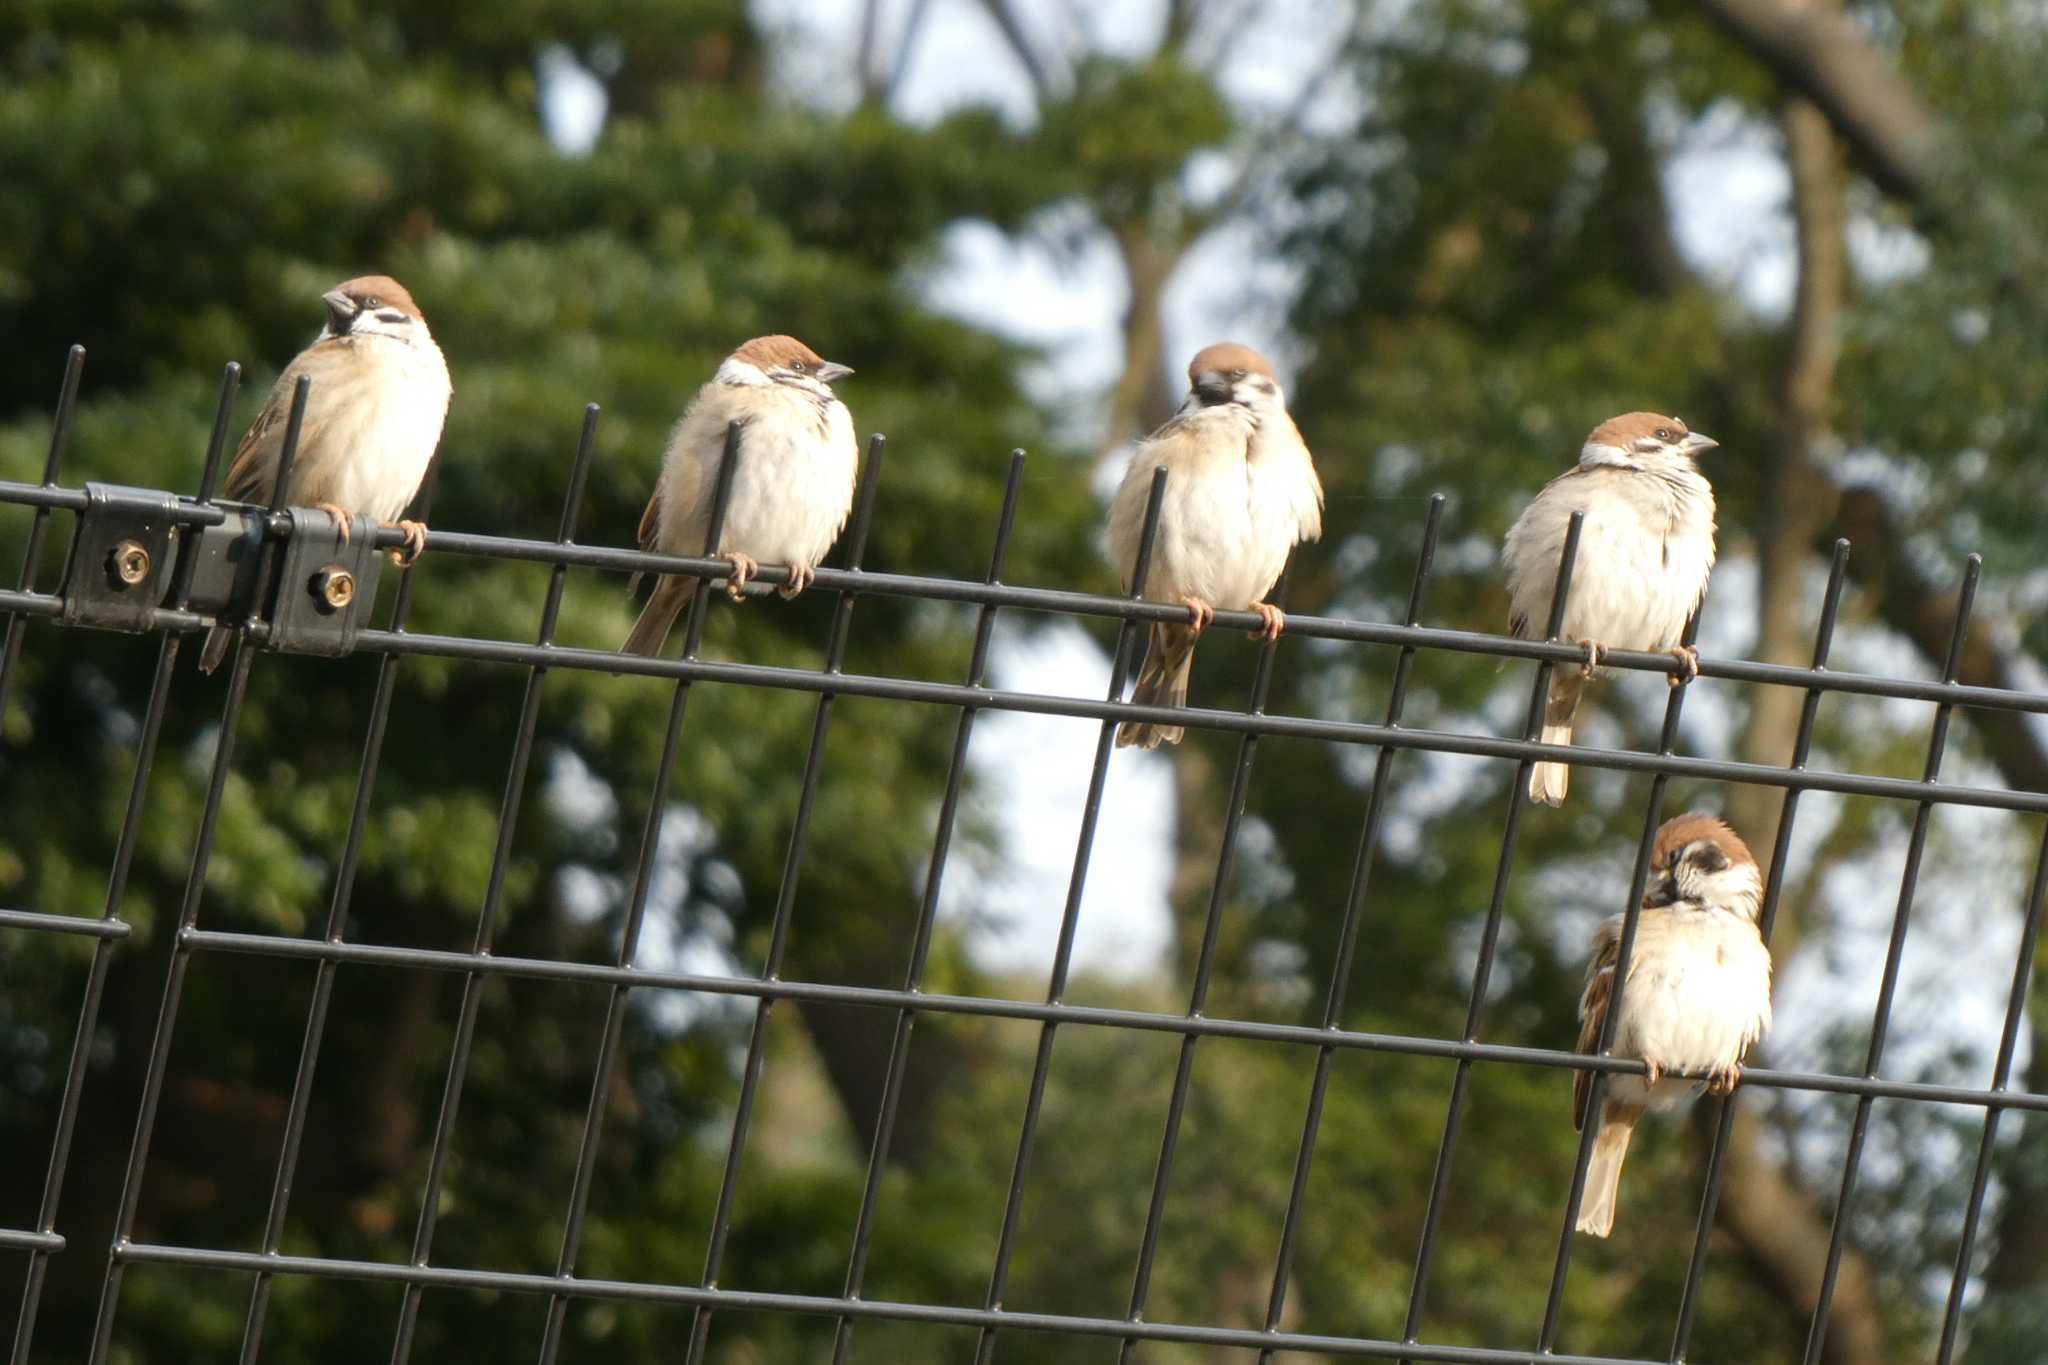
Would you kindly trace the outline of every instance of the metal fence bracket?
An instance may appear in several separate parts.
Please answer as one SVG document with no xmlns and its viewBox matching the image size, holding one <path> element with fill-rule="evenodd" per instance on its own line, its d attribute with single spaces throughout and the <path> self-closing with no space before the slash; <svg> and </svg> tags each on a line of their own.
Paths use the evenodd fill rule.
<svg viewBox="0 0 2048 1365">
<path fill-rule="evenodd" d="M 343 529 L 325 512 L 304 508 L 288 508 L 294 527 L 284 547 L 270 615 L 269 648 L 285 652 L 337 657 L 353 651 L 362 616 L 374 605 L 381 558 L 370 533 L 375 525 L 367 520 L 344 540 Z"/>
<path fill-rule="evenodd" d="M 87 503 L 79 512 L 64 575 L 62 620 L 67 624 L 133 632 L 145 631 L 151 623 L 151 613 L 164 596 L 176 535 L 177 498 L 168 492 L 89 482 L 85 487 Z"/>
</svg>

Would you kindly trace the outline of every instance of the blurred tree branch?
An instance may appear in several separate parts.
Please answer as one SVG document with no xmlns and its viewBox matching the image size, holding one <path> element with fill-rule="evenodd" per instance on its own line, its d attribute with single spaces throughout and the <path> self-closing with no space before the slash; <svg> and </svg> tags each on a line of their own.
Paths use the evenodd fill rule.
<svg viewBox="0 0 2048 1365">
<path fill-rule="evenodd" d="M 1009 0 L 982 0 L 982 4 L 1024 70 L 1041 100 L 1051 97 L 1054 89 L 1045 57 L 1038 51 Z"/>
<path fill-rule="evenodd" d="M 1821 447 L 1829 427 L 1847 280 L 1842 173 L 1833 134 L 1820 108 L 1796 96 L 1780 112 L 1792 183 L 1798 264 L 1795 298 L 1779 385 L 1778 431 L 1773 461 L 1780 492 L 1759 502 L 1756 536 L 1759 632 L 1754 656 L 1773 663 L 1800 664 L 1811 660 L 1812 624 L 1804 576 L 1834 514 L 1837 489 L 1827 476 Z M 1804 699 L 1794 688 L 1759 688 L 1751 693 L 1749 717 L 1738 747 L 1744 761 L 1773 765 L 1789 763 Z M 1739 787 L 1730 795 L 1729 814 L 1738 828 L 1762 834 L 1775 826 L 1781 794 L 1758 787 Z M 1792 946 L 1800 926 L 1797 914 L 1779 920 L 1781 955 Z"/>
<path fill-rule="evenodd" d="M 1936 210 L 1944 209 L 1954 149 L 1949 135 L 1902 76 L 1835 5 L 1798 0 L 1701 0 L 1699 8 L 1775 73 L 1788 90 L 1804 95 L 1825 113 L 1874 180 L 1888 192 Z"/>
</svg>

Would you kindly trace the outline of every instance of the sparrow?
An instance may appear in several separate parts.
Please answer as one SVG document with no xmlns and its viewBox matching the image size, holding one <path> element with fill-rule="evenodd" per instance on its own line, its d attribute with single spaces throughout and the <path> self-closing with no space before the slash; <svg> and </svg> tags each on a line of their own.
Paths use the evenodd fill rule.
<svg viewBox="0 0 2048 1365">
<path fill-rule="evenodd" d="M 806 587 L 848 520 L 855 490 L 858 453 L 852 418 L 831 384 L 854 373 L 850 367 L 825 360 L 794 336 L 770 335 L 751 339 L 730 354 L 697 394 L 672 432 L 657 485 L 640 523 L 638 542 L 640 550 L 688 557 L 705 554 L 712 504 L 730 423 L 741 424 L 730 495 L 716 556 L 732 564 L 727 593 L 737 602 L 762 562 L 787 564 L 790 582 L 776 591 L 791 599 Z M 691 594 L 692 579 L 662 575 L 622 648 L 631 653 L 655 656 Z M 641 574 L 629 581 L 629 593 L 637 589 Z"/>
<path fill-rule="evenodd" d="M 1612 1229 L 1620 1174 L 1635 1125 L 1647 1109 L 1672 1107 L 1702 1083 L 1711 1093 L 1730 1094 L 1738 1081 L 1742 1059 L 1771 1023 L 1771 955 L 1757 928 L 1763 885 L 1757 862 L 1741 838 L 1724 821 L 1690 812 L 1663 823 L 1653 840 L 1650 883 L 1641 906 L 1612 1053 L 1642 1060 L 1647 1074 L 1611 1074 L 1608 1078 L 1576 1228 L 1604 1238 Z M 1593 936 L 1593 957 L 1579 1007 L 1581 1053 L 1595 1054 L 1608 1010 L 1624 916 L 1604 920 Z M 1579 1070 L 1574 1074 L 1574 1127 L 1584 1128 L 1593 1073 Z"/>
<path fill-rule="evenodd" d="M 1279 578 L 1294 544 L 1320 538 L 1323 494 L 1310 454 L 1286 407 L 1285 395 L 1269 362 L 1247 346 L 1222 342 L 1197 352 L 1188 367 L 1190 389 L 1177 414 L 1137 446 L 1109 510 L 1108 543 L 1126 591 L 1131 589 L 1155 467 L 1165 466 L 1168 476 L 1143 594 L 1148 600 L 1184 604 L 1189 623 L 1154 623 L 1131 699 L 1137 705 L 1184 706 L 1194 645 L 1218 609 L 1255 611 L 1264 623 L 1252 638 L 1277 639 L 1284 626 L 1283 612 L 1262 600 Z M 1149 748 L 1181 742 L 1185 727 L 1130 720 L 1118 728 L 1116 744 Z"/>
<path fill-rule="evenodd" d="M 1697 651 L 1680 643 L 1687 621 L 1703 599 L 1715 557 L 1715 505 L 1711 486 L 1695 467 L 1694 457 L 1719 445 L 1676 418 L 1632 411 L 1595 427 L 1581 449 L 1578 465 L 1547 484 L 1507 531 L 1502 556 L 1511 603 L 1510 633 L 1524 639 L 1541 630 L 1549 612 L 1570 517 L 1576 511 L 1585 515 L 1560 636 L 1580 642 L 1588 654 L 1583 666 L 1555 670 L 1540 737 L 1545 744 L 1570 744 L 1574 711 L 1606 648 L 1669 652 L 1681 661 L 1673 686 L 1690 680 L 1698 672 Z M 1561 806 L 1568 787 L 1569 765 L 1543 761 L 1533 766 L 1527 790 L 1532 801 Z"/>
<path fill-rule="evenodd" d="M 322 295 L 327 318 L 317 338 L 285 368 L 238 447 L 224 485 L 226 499 L 268 505 L 274 490 L 296 382 L 303 375 L 312 380 L 284 503 L 326 511 L 346 543 L 354 513 L 405 531 L 407 552 L 392 551 L 393 562 L 408 567 L 424 548 L 425 524 L 399 518 L 421 487 L 438 447 L 452 393 L 448 368 L 420 309 L 404 286 L 387 276 L 371 275 L 347 280 Z M 234 633 L 231 627 L 217 624 L 208 634 L 199 664 L 209 674 L 218 666 Z"/>
</svg>

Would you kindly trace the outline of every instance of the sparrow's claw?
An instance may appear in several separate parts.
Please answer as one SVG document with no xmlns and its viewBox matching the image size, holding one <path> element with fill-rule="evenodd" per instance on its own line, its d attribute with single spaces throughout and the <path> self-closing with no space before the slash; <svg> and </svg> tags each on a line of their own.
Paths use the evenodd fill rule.
<svg viewBox="0 0 2048 1365">
<path fill-rule="evenodd" d="M 1252 610 L 1259 615 L 1263 623 L 1260 628 L 1248 632 L 1250 638 L 1257 640 L 1273 641 L 1277 639 L 1284 629 L 1285 619 L 1284 614 L 1277 606 L 1264 602 L 1253 604 Z"/>
<path fill-rule="evenodd" d="M 1678 660 L 1679 668 L 1677 672 L 1669 676 L 1667 680 L 1670 686 L 1675 687 L 1683 685 L 1699 675 L 1699 654 L 1696 647 L 1684 645 L 1671 647 L 1667 652 Z"/>
<path fill-rule="evenodd" d="M 1189 611 L 1192 632 L 1197 638 L 1205 631 L 1214 618 L 1214 608 L 1207 602 L 1192 596 L 1187 596 L 1180 599 Z"/>
<path fill-rule="evenodd" d="M 775 589 L 779 596 L 786 600 L 794 598 L 811 585 L 815 578 L 815 569 L 810 565 L 794 564 L 790 566 L 788 583 Z"/>
<path fill-rule="evenodd" d="M 343 545 L 349 543 L 352 529 L 352 522 L 350 513 L 336 504 L 329 502 L 311 503 L 312 509 L 326 513 L 335 524 L 338 538 Z"/>
<path fill-rule="evenodd" d="M 1589 678 L 1593 677 L 1605 652 L 1605 647 L 1599 641 L 1589 638 L 1582 638 L 1577 643 L 1586 651 L 1586 659 L 1580 666 L 1582 676 Z"/>
<path fill-rule="evenodd" d="M 1662 1078 L 1664 1069 L 1660 1063 L 1646 1058 L 1644 1062 L 1646 1070 L 1645 1081 L 1645 1086 L 1653 1086 Z"/>
<path fill-rule="evenodd" d="M 1741 1068 L 1739 1063 L 1732 1063 L 1724 1069 L 1714 1074 L 1707 1087 L 1708 1093 L 1723 1095 L 1732 1094 L 1739 1082 Z"/>
<path fill-rule="evenodd" d="M 718 556 L 732 565 L 732 572 L 727 580 L 725 589 L 730 599 L 737 602 L 743 599 L 745 584 L 759 569 L 757 561 L 742 553 L 735 551 Z"/>
<path fill-rule="evenodd" d="M 403 548 L 395 548 L 388 552 L 392 563 L 401 568 L 410 568 L 424 552 L 427 529 L 425 522 L 403 519 L 395 524 L 405 536 Z"/>
</svg>

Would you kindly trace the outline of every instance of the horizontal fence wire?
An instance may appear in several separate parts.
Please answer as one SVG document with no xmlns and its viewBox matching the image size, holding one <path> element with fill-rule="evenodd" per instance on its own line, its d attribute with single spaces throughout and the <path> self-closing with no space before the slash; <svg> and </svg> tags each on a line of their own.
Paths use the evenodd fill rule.
<svg viewBox="0 0 2048 1365">
<path fill-rule="evenodd" d="M 1155 473 L 1130 592 L 1109 596 L 1003 582 L 1026 456 L 1014 453 L 984 575 L 971 581 L 865 570 L 861 561 L 882 466 L 880 437 L 868 448 L 841 568 L 818 568 L 813 586 L 835 601 L 823 662 L 814 670 L 700 658 L 706 596 L 734 567 L 714 556 L 739 447 L 729 436 L 702 557 L 579 544 L 574 537 L 600 419 L 595 404 L 585 412 L 552 540 L 429 531 L 429 553 L 548 566 L 546 598 L 529 639 L 487 639 L 410 630 L 416 574 L 403 575 L 387 625 L 359 629 L 353 648 L 378 659 L 346 834 L 328 904 L 314 937 L 202 928 L 199 911 L 249 676 L 272 635 L 263 618 L 236 623 L 246 642 L 235 654 L 166 962 L 110 1246 L 74 1245 L 63 1233 L 62 1196 L 110 963 L 132 937 L 120 911 L 181 648 L 216 618 L 191 606 L 189 561 L 142 619 L 158 650 L 103 900 L 92 917 L 0 908 L 0 931 L 83 941 L 90 958 L 34 1225 L 0 1229 L 0 1249 L 28 1258 L 10 1361 L 28 1365 L 50 1259 L 62 1254 L 105 1261 L 90 1360 L 112 1357 L 126 1269 L 155 1264 L 249 1276 L 239 1360 L 259 1360 L 275 1281 L 305 1277 L 399 1285 L 391 1360 L 410 1360 L 422 1296 L 429 1288 L 526 1295 L 546 1301 L 542 1365 L 558 1359 L 566 1313 L 575 1301 L 653 1302 L 692 1309 L 685 1361 L 703 1360 L 719 1312 L 790 1314 L 834 1323 L 833 1362 L 845 1361 L 860 1324 L 887 1320 L 974 1329 L 977 1361 L 991 1360 L 1008 1333 L 1097 1337 L 1124 1362 L 1145 1342 L 1377 1359 L 1637 1365 L 1626 1357 L 1561 1354 L 1555 1346 L 1595 1126 L 1580 1137 L 1541 1324 L 1530 1347 L 1459 1345 L 1423 1340 L 1439 1231 L 1466 1126 L 1471 1068 L 1480 1063 L 1591 1072 L 1590 1114 L 1610 1076 L 1644 1074 L 1641 1062 L 1609 1055 L 1667 782 L 1675 778 L 1754 784 L 1783 791 L 1760 920 L 1767 940 L 1778 909 L 1801 796 L 1811 791 L 1911 802 L 1914 814 L 1863 1070 L 1854 1074 L 1748 1067 L 1742 1086 L 1855 1097 L 1805 1360 L 1820 1361 L 1876 1100 L 1972 1107 L 1984 1115 L 1936 1359 L 1952 1360 L 2002 1114 L 2048 1112 L 2048 1095 L 2014 1088 L 2014 1062 L 2048 884 L 2048 830 L 2028 893 L 1991 1086 L 1982 1088 L 1880 1078 L 1931 815 L 1941 805 L 2048 814 L 2048 794 L 1941 780 L 1951 718 L 1958 709 L 2048 714 L 2048 695 L 1956 682 L 1980 569 L 1974 555 L 1961 572 L 1947 665 L 1932 682 L 1828 668 L 1851 547 L 1836 544 L 1808 667 L 1703 656 L 1700 677 L 1803 693 L 1795 747 L 1784 767 L 1675 753 L 1686 688 L 1672 688 L 1655 749 L 1557 747 L 1537 742 L 1551 671 L 1583 664 L 1585 649 L 1559 639 L 1581 527 L 1568 532 L 1544 640 L 1423 625 L 1445 503 L 1430 499 L 1405 611 L 1397 622 L 1289 614 L 1286 636 L 1397 650 L 1385 712 L 1377 722 L 1267 712 L 1277 641 L 1260 648 L 1244 709 L 1142 706 L 1121 700 L 1148 625 L 1184 619 L 1184 609 L 1141 596 L 1166 484 Z M 460 976 L 462 992 L 407 1263 L 289 1255 L 281 1247 L 338 969 L 349 963 Z M 259 1251 L 155 1244 L 132 1238 L 185 981 L 202 954 L 316 964 Z M 523 669 L 525 682 L 470 951 L 349 942 L 345 932 L 399 668 L 411 656 Z M 554 1274 L 435 1265 L 434 1236 L 485 983 L 503 978 L 603 987 L 607 1004 Z M 692 688 L 699 682 L 809 694 L 817 699 L 762 970 L 752 975 L 634 966 Z M 702 1273 L 694 1284 L 595 1278 L 577 1274 L 590 1191 L 630 998 L 665 992 L 743 1001 L 751 1023 Z M 664 737 L 626 889 L 624 929 L 609 963 L 500 954 L 493 946 L 546 680 L 560 669 L 663 678 L 673 684 Z M 718 1282 L 752 1127 L 772 1010 L 781 1001 L 887 1010 L 893 1025 L 842 1293 L 836 1296 L 727 1288 Z M 978 1305 L 880 1301 L 863 1292 L 916 1020 L 927 1015 L 1029 1021 L 1039 1032 L 986 1293 Z M 1179 1050 L 1124 1314 L 1117 1318 L 1018 1311 L 1004 1303 L 1057 1031 L 1065 1024 L 1176 1036 Z M 843 697 L 939 707 L 957 717 L 901 987 L 783 979 L 781 970 L 834 701 Z M 992 711 L 1092 720 L 1098 728 L 1053 962 L 1042 1000 L 929 992 L 924 976 L 978 717 Z M 1118 725 L 1136 719 L 1236 735 L 1238 742 L 1185 1010 L 1076 1005 L 1065 998 Z M 1581 767 L 1651 775 L 1606 1019 L 1597 1053 L 1480 1042 L 1533 763 L 1564 758 Z M 1431 1058 L 1454 1062 L 1399 1340 L 1335 1337 L 1287 1329 L 1287 1300 L 1334 1061 L 1343 1052 Z M 1455 1038 L 1372 1032 L 1344 1026 L 1351 966 L 1374 913 L 1370 895 L 1393 766 L 1408 752 L 1457 754 L 1515 765 L 1461 1029 Z M 1200 1040 L 1282 1043 L 1314 1054 L 1304 1111 L 1270 1118 L 1298 1137 L 1261 1328 L 1151 1321 L 1146 1312 Z M 1313 1024 L 1219 1017 L 1206 1012 L 1229 880 L 1260 740 L 1302 738 L 1374 750 L 1330 971 Z M 574 569 L 689 574 L 697 580 L 679 657 L 651 658 L 556 644 L 566 573 Z M 41 482 L 0 482 L 0 503 L 25 509 L 29 530 L 15 587 L 0 590 L 0 714 L 6 713 L 30 622 L 64 616 L 67 599 L 36 579 L 54 513 L 87 514 L 89 493 L 60 481 L 84 353 L 68 357 Z M 960 681 L 849 673 L 843 668 L 854 605 L 868 596 L 974 607 L 972 656 Z M 1100 698 L 994 688 L 987 683 L 994 629 L 1005 611 L 1115 623 L 1108 688 Z M 1414 664 L 1427 651 L 1533 663 L 1529 704 L 1513 736 L 1413 728 L 1403 721 Z M 1920 779 L 1808 769 L 1819 702 L 1829 694 L 1922 701 L 1936 706 Z M 1688 1359 L 1734 1115 L 1734 1099 L 1718 1103 L 1668 1363 Z M 231 511 L 213 498 L 240 371 L 227 367 L 197 489 L 168 512 L 185 529 L 222 525 Z M 267 557 L 280 553 L 296 524 L 279 502 L 253 512 Z M 1671 675 L 1682 666 L 1669 654 L 1607 650 L 1603 666 Z M 290 469 L 306 395 L 297 392 L 280 464 Z M 1217 626 L 1256 629 L 1257 613 L 1218 611 Z M 787 583 L 786 568 L 761 565 L 761 582 Z M 373 543 L 396 548 L 404 534 L 385 528 Z"/>
</svg>

